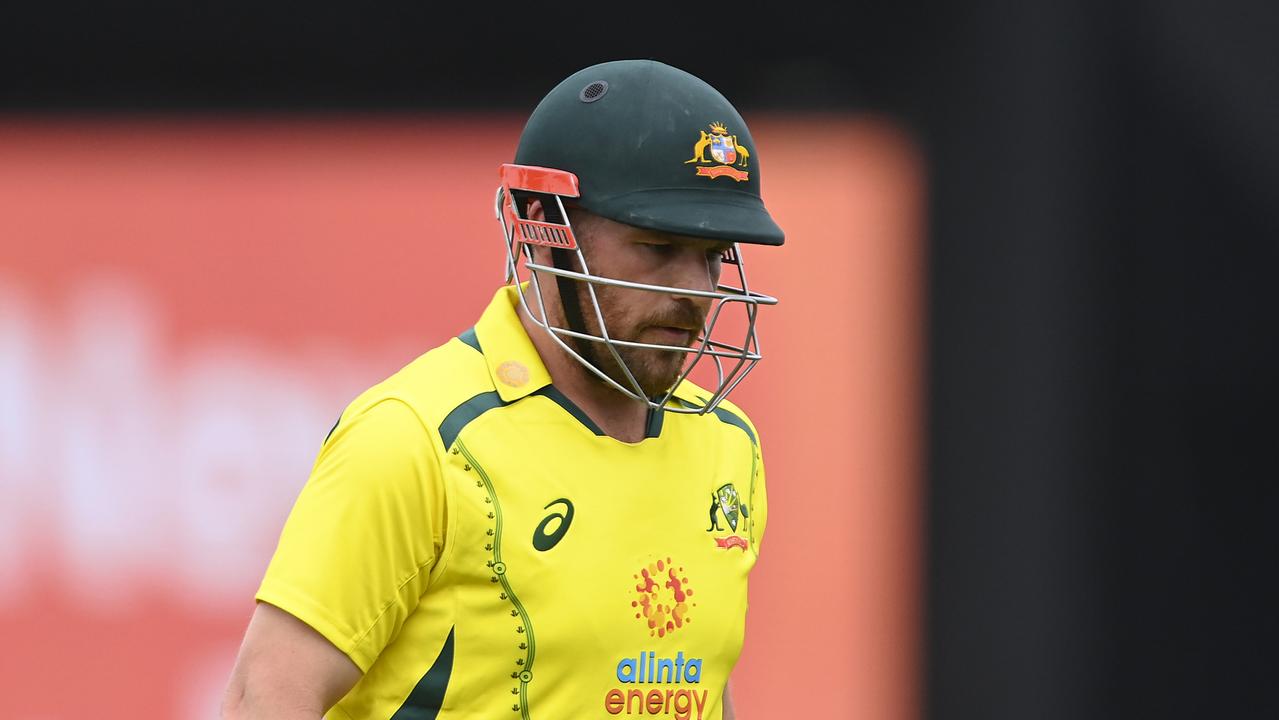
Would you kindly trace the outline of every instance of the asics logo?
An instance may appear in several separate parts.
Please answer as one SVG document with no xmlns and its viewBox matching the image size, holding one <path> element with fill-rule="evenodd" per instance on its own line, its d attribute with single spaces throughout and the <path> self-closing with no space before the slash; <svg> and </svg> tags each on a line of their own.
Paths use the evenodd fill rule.
<svg viewBox="0 0 1279 720">
<path fill-rule="evenodd" d="M 566 498 L 560 498 L 547 504 L 543 509 L 549 509 L 553 506 L 563 504 L 564 512 L 553 512 L 542 520 L 540 524 L 534 530 L 532 541 L 534 548 L 539 551 L 548 551 L 558 544 L 567 532 L 572 521 L 574 513 L 573 504 Z M 547 529 L 554 521 L 558 521 L 548 533 Z"/>
</svg>

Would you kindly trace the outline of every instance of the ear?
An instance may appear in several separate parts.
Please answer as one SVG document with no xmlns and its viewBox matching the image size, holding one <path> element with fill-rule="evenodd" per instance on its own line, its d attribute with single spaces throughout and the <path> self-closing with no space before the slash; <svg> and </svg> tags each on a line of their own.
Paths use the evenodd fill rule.
<svg viewBox="0 0 1279 720">
<path fill-rule="evenodd" d="M 541 199 L 534 197 L 529 200 L 526 210 L 526 218 L 531 220 L 540 221 L 545 221 L 546 218 Z"/>
<path fill-rule="evenodd" d="M 525 209 L 525 218 L 530 220 L 539 221 L 546 221 L 545 210 L 541 199 L 537 197 L 530 197 L 527 201 L 527 205 Z M 527 245 L 533 254 L 535 262 L 546 264 L 550 262 L 548 254 L 549 250 L 545 247 L 537 245 Z"/>
</svg>

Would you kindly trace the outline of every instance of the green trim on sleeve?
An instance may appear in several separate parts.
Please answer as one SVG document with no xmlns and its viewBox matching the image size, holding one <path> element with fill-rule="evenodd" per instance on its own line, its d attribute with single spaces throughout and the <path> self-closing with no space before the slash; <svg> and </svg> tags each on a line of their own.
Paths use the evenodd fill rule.
<svg viewBox="0 0 1279 720">
<path fill-rule="evenodd" d="M 717 418 L 723 422 L 737 427 L 741 429 L 747 434 L 750 439 L 752 444 L 758 445 L 756 435 L 750 426 L 745 420 L 728 410 L 717 406 L 713 411 Z"/>
<path fill-rule="evenodd" d="M 485 412 L 505 405 L 497 391 L 488 391 L 476 395 L 452 410 L 445 418 L 438 429 L 444 448 L 451 447 L 458 435 L 465 426 Z"/>
<path fill-rule="evenodd" d="M 473 327 L 458 335 L 458 339 L 478 352 L 483 353 L 475 328 Z"/>
<path fill-rule="evenodd" d="M 391 720 L 435 720 L 439 715 L 451 676 L 454 656 L 454 640 L 455 628 L 451 628 L 446 640 L 438 656 L 431 666 L 415 686 L 399 709 L 392 715 Z"/>
</svg>

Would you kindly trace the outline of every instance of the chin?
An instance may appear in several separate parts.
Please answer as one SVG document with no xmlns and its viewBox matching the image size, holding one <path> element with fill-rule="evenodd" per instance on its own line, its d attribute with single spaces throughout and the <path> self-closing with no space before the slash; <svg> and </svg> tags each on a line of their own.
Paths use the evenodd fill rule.
<svg viewBox="0 0 1279 720">
<path fill-rule="evenodd" d="M 667 351 L 647 351 L 642 354 L 625 352 L 621 355 L 646 397 L 664 396 L 678 378 L 683 368 L 684 354 Z M 631 385 L 624 372 L 618 369 L 616 373 L 609 373 L 618 383 L 630 389 Z"/>
<path fill-rule="evenodd" d="M 644 390 L 647 397 L 651 397 L 663 395 L 674 385 L 675 381 L 679 378 L 681 367 L 677 366 L 673 370 L 665 372 L 646 375 L 647 376 L 637 376 L 641 386 Z"/>
</svg>

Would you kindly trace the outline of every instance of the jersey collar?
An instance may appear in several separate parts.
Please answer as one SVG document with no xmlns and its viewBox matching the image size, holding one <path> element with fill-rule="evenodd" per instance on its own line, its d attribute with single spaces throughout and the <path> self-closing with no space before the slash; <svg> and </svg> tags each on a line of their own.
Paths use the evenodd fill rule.
<svg viewBox="0 0 1279 720">
<path fill-rule="evenodd" d="M 524 397 L 551 384 L 551 377 L 519 318 L 519 291 L 516 286 L 506 285 L 499 289 L 475 326 L 475 332 L 493 384 L 503 402 L 509 403 Z"/>
<path fill-rule="evenodd" d="M 551 377 L 519 318 L 520 301 L 517 286 L 505 285 L 498 290 L 475 326 L 475 333 L 493 385 L 504 403 L 513 402 L 552 384 Z M 697 407 L 705 404 L 711 396 L 709 392 L 688 380 L 683 380 L 672 395 L 686 407 Z"/>
</svg>

